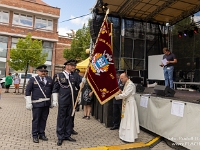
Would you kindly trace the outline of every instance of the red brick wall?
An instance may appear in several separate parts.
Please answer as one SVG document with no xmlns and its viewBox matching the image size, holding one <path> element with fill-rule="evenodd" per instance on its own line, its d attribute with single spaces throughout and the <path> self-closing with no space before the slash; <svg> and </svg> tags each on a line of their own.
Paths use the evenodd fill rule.
<svg viewBox="0 0 200 150">
<path fill-rule="evenodd" d="M 59 37 L 58 39 L 58 43 L 56 45 L 55 64 L 58 65 L 63 65 L 66 60 L 63 56 L 63 52 L 65 48 L 70 48 L 71 46 L 72 39 L 64 37 Z"/>
<path fill-rule="evenodd" d="M 16 35 L 17 34 L 25 35 L 26 36 L 30 31 L 33 37 L 34 36 L 35 36 L 43 38 L 47 38 L 57 40 L 58 36 L 58 34 L 56 33 L 48 32 L 44 32 L 31 29 L 23 28 L 16 27 L 12 26 L 14 27 L 8 27 L 10 26 L 0 24 L 0 32 L 8 32 L 8 33 Z"/>
<path fill-rule="evenodd" d="M 39 12 L 46 13 L 54 15 L 60 16 L 60 9 L 55 7 L 47 6 L 49 5 L 44 5 L 28 1 L 20 0 L 1 0 L 0 3 L 1 4 L 7 5 L 11 6 L 25 9 Z"/>
</svg>

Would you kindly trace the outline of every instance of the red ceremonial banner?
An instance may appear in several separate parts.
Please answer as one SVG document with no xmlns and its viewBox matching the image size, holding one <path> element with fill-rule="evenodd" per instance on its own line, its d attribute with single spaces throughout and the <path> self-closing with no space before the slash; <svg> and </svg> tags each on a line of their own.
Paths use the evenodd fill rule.
<svg viewBox="0 0 200 150">
<path fill-rule="evenodd" d="M 109 26 L 106 20 L 107 19 L 105 19 L 101 27 L 96 43 L 94 50 L 93 56 L 89 67 L 87 75 L 87 79 L 96 96 L 100 103 L 101 104 L 103 104 L 112 99 L 119 91 L 118 84 L 116 76 L 116 70 L 114 65 L 112 49 L 111 42 L 111 35 L 109 31 Z"/>
</svg>

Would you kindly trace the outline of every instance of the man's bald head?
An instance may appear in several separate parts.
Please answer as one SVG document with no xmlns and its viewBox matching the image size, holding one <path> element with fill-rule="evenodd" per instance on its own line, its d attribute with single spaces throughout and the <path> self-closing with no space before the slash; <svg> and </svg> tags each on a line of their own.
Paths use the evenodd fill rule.
<svg viewBox="0 0 200 150">
<path fill-rule="evenodd" d="M 125 84 L 128 80 L 129 79 L 126 73 L 122 73 L 120 76 L 120 79 L 123 84 Z"/>
</svg>

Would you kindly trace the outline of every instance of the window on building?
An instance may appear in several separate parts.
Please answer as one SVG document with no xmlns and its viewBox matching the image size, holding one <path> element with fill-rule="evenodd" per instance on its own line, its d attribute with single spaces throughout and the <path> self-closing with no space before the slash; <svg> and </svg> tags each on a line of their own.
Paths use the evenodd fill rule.
<svg viewBox="0 0 200 150">
<path fill-rule="evenodd" d="M 8 41 L 8 37 L 4 36 L 0 36 L 0 57 L 6 58 L 7 56 L 7 49 Z"/>
<path fill-rule="evenodd" d="M 53 45 L 53 43 L 51 42 L 43 42 L 43 52 L 48 54 L 46 61 L 47 59 L 47 61 L 51 61 L 52 59 Z"/>
<path fill-rule="evenodd" d="M 33 17 L 29 15 L 22 14 L 16 13 L 14 13 L 13 18 L 13 24 L 18 25 L 27 26 L 32 27 L 33 25 Z"/>
<path fill-rule="evenodd" d="M 12 38 L 11 48 L 16 48 L 16 46 L 18 42 L 19 39 L 17 38 Z"/>
<path fill-rule="evenodd" d="M 0 10 L 0 22 L 7 23 L 9 23 L 9 12 L 3 11 Z"/>
<path fill-rule="evenodd" d="M 0 60 L 0 77 L 4 77 L 6 73 L 6 68 L 5 70 L 6 66 L 6 62 L 1 62 Z"/>
<path fill-rule="evenodd" d="M 35 29 L 48 30 L 53 30 L 53 21 L 48 19 L 40 18 L 36 17 L 35 24 Z"/>
<path fill-rule="evenodd" d="M 51 65 L 47 65 L 47 68 L 46 68 L 48 71 L 48 76 L 51 76 L 52 74 L 52 66 Z"/>
</svg>

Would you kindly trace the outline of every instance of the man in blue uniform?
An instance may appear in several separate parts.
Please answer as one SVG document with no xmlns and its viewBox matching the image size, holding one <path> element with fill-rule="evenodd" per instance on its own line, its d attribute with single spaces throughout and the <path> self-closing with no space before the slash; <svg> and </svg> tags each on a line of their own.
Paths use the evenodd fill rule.
<svg viewBox="0 0 200 150">
<path fill-rule="evenodd" d="M 62 72 L 56 75 L 53 88 L 53 106 L 57 106 L 59 104 L 58 110 L 57 123 L 57 134 L 58 140 L 57 144 L 58 146 L 62 145 L 63 140 L 67 140 L 73 142 L 77 141 L 71 137 L 72 131 L 72 113 L 74 105 L 74 100 L 76 96 L 76 87 L 80 88 L 79 87 L 78 82 L 76 82 L 75 78 L 72 74 L 73 70 L 74 71 L 76 64 L 76 60 L 69 60 L 63 64 L 65 65 L 65 70 Z"/>
<path fill-rule="evenodd" d="M 32 109 L 32 117 L 33 115 L 32 124 L 32 132 L 33 142 L 35 143 L 39 143 L 39 138 L 40 139 L 46 141 L 49 139 L 45 136 L 45 131 L 46 123 L 49 113 L 49 108 L 51 104 L 51 100 L 50 99 L 52 92 L 53 85 L 52 84 L 53 81 L 52 81 L 51 77 L 47 76 L 46 75 L 46 70 L 47 66 L 45 65 L 41 65 L 41 66 L 36 67 L 38 76 L 30 78 L 30 79 L 26 87 L 26 94 L 25 92 L 26 100 L 26 108 L 30 110 Z"/>
</svg>

